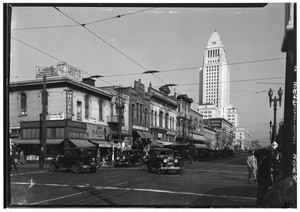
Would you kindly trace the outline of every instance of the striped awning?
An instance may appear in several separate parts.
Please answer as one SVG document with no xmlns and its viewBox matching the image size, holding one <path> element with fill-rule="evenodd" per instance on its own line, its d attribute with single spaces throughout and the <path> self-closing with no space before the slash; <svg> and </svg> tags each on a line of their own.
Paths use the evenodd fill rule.
<svg viewBox="0 0 300 212">
<path fill-rule="evenodd" d="M 102 147 L 111 148 L 112 146 L 108 141 L 94 140 L 88 140 L 91 142 L 95 144 L 100 147 Z"/>
<path fill-rule="evenodd" d="M 95 147 L 95 144 L 92 143 L 87 140 L 77 139 L 68 139 L 69 141 L 78 147 Z"/>
</svg>

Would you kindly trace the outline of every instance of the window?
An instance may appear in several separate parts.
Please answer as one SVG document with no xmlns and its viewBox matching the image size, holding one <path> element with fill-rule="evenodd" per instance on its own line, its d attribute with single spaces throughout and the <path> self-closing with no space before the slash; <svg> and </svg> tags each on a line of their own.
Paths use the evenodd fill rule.
<svg viewBox="0 0 300 212">
<path fill-rule="evenodd" d="M 159 113 L 159 127 L 162 127 L 163 125 L 163 113 L 161 110 Z"/>
<path fill-rule="evenodd" d="M 145 108 L 145 126 L 149 125 L 147 123 L 148 119 L 147 121 L 148 110 L 149 109 Z"/>
<path fill-rule="evenodd" d="M 165 128 L 168 129 L 169 128 L 168 124 L 169 118 L 169 114 L 166 114 L 165 117 Z"/>
<path fill-rule="evenodd" d="M 82 103 L 79 101 L 77 101 L 77 119 L 78 121 L 82 121 Z"/>
<path fill-rule="evenodd" d="M 20 99 L 21 101 L 21 115 L 26 115 L 27 113 L 27 97 L 25 93 L 21 93 Z"/>
<path fill-rule="evenodd" d="M 102 121 L 103 119 L 103 100 L 101 99 L 100 98 L 98 102 L 99 108 L 99 121 Z"/>
<path fill-rule="evenodd" d="M 135 106 L 136 105 L 132 104 L 132 108 L 131 113 L 132 124 L 136 124 L 135 121 Z"/>
<path fill-rule="evenodd" d="M 88 118 L 89 116 L 89 111 L 90 103 L 89 105 L 90 97 L 89 95 L 86 95 L 84 100 L 85 102 L 85 118 Z"/>
</svg>

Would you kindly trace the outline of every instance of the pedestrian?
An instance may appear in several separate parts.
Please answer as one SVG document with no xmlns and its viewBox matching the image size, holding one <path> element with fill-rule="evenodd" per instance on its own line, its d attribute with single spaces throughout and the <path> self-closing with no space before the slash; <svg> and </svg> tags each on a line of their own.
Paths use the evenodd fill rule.
<svg viewBox="0 0 300 212">
<path fill-rule="evenodd" d="M 22 150 L 20 153 L 20 164 L 25 165 L 25 158 L 24 153 Z"/>
<path fill-rule="evenodd" d="M 44 149 L 42 146 L 41 149 L 39 153 L 39 169 L 43 169 L 44 167 L 44 160 L 45 158 L 44 153 Z"/>
<path fill-rule="evenodd" d="M 101 154 L 100 147 L 98 147 L 97 150 L 97 167 L 100 167 L 101 159 Z"/>
<path fill-rule="evenodd" d="M 248 181 L 251 182 L 256 182 L 257 180 L 256 174 L 257 170 L 257 160 L 254 154 L 254 151 L 251 151 L 249 156 L 247 157 L 248 173 Z"/>
<path fill-rule="evenodd" d="M 272 165 L 272 161 L 271 154 L 270 150 L 266 149 L 262 149 L 258 151 L 256 151 L 256 156 L 259 162 L 258 161 L 257 181 L 258 185 L 257 198 L 257 206 L 260 207 L 266 207 L 266 195 L 268 191 L 268 190 L 272 185 L 271 169 Z"/>
<path fill-rule="evenodd" d="M 16 157 L 16 155 L 15 151 L 12 151 L 10 155 L 10 171 L 11 173 L 13 167 L 18 174 L 18 169 L 15 161 Z"/>
</svg>

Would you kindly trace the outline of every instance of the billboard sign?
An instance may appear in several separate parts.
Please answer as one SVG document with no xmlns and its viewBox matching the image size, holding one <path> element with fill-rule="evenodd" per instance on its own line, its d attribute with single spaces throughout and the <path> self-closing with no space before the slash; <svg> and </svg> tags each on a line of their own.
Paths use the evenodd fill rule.
<svg viewBox="0 0 300 212">
<path fill-rule="evenodd" d="M 220 119 L 212 119 L 210 120 L 211 128 L 214 128 L 221 129 L 222 125 L 222 120 Z"/>
<path fill-rule="evenodd" d="M 44 75 L 48 76 L 46 77 L 58 76 L 58 72 L 57 67 L 55 64 L 54 66 L 48 67 L 43 67 L 37 66 L 36 69 L 36 78 L 43 78 Z"/>
<path fill-rule="evenodd" d="M 58 76 L 63 76 L 67 77 L 80 81 L 82 80 L 82 72 L 81 70 L 69 65 L 65 63 L 61 63 L 63 64 L 58 64 L 57 67 Z"/>
<path fill-rule="evenodd" d="M 87 126 L 88 136 L 89 134 L 89 139 L 98 139 L 105 140 L 106 132 L 107 134 L 106 126 L 97 125 L 93 124 L 88 124 Z"/>
</svg>

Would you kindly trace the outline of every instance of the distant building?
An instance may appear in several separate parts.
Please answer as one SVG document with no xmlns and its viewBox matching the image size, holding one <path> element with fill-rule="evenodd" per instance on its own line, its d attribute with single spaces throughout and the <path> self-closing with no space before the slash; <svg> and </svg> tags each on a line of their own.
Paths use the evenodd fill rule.
<svg viewBox="0 0 300 212">
<path fill-rule="evenodd" d="M 203 119 L 217 118 L 221 118 L 221 113 L 220 109 L 213 104 L 207 103 L 206 104 L 200 105 L 198 106 L 197 110 L 199 113 L 203 115 Z"/>
<path fill-rule="evenodd" d="M 233 125 L 225 119 L 223 118 L 212 118 L 210 119 L 204 119 L 204 125 L 216 131 L 216 142 L 217 140 L 215 147 L 217 149 L 223 149 L 226 147 L 232 147 L 233 139 Z"/>
<path fill-rule="evenodd" d="M 205 51 L 203 65 L 200 69 L 199 94 L 199 105 L 209 104 L 213 104 L 220 109 L 221 113 L 221 117 L 227 118 L 227 108 L 229 104 L 229 86 L 230 72 L 229 67 L 226 61 L 225 50 L 218 33 L 215 30 L 209 39 Z"/>
<path fill-rule="evenodd" d="M 230 106 L 227 110 L 227 120 L 231 123 L 232 123 L 234 127 L 238 127 L 239 125 L 239 113 L 237 109 L 232 107 L 230 109 Z"/>
<path fill-rule="evenodd" d="M 234 128 L 233 131 L 233 146 L 237 149 L 246 150 L 250 150 L 252 147 L 251 140 L 251 136 L 249 132 L 244 128 L 240 128 L 242 127 L 238 128 Z"/>
</svg>

